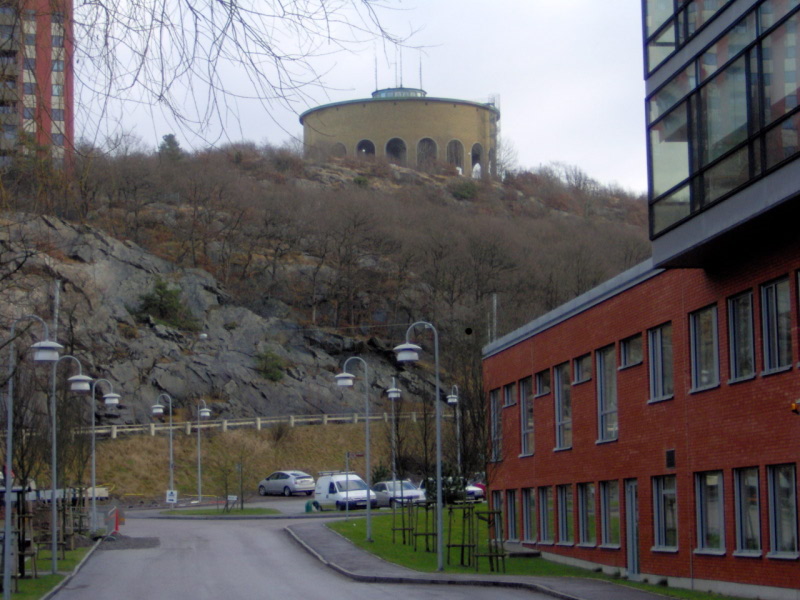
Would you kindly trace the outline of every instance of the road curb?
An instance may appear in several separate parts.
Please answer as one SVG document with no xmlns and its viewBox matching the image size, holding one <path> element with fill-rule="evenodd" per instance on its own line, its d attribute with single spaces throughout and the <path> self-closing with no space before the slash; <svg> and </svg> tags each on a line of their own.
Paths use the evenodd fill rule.
<svg viewBox="0 0 800 600">
<path fill-rule="evenodd" d="M 582 598 L 554 590 L 541 584 L 519 581 L 488 580 L 464 576 L 458 578 L 441 575 L 432 577 L 424 573 L 413 576 L 394 576 L 366 575 L 355 573 L 325 558 L 298 536 L 289 526 L 284 529 L 290 537 L 310 554 L 319 560 L 322 564 L 355 581 L 371 583 L 460 585 L 475 585 L 485 587 L 501 587 L 533 591 L 545 594 L 563 600 L 583 600 Z"/>
<path fill-rule="evenodd" d="M 99 538 L 94 544 L 83 558 L 73 570 L 69 573 L 52 589 L 43 596 L 42 596 L 41 600 L 49 600 L 57 594 L 80 570 L 98 548 L 104 538 Z"/>
</svg>

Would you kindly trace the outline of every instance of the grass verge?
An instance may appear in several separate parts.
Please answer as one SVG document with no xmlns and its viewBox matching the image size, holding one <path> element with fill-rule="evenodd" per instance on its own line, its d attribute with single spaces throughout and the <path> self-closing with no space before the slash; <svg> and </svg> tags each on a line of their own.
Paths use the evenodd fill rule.
<svg viewBox="0 0 800 600">
<path fill-rule="evenodd" d="M 25 578 L 19 580 L 19 592 L 11 594 L 14 600 L 39 600 L 59 584 L 65 577 L 64 573 L 72 572 L 89 551 L 91 547 L 84 547 L 73 550 L 67 551 L 65 557 L 58 560 L 58 574 L 50 574 L 51 560 L 51 554 L 48 550 L 44 550 L 39 553 L 37 560 L 37 565 L 40 573 L 48 573 L 37 578 Z"/>
<path fill-rule="evenodd" d="M 413 546 L 402 544 L 398 536 L 396 544 L 392 540 L 392 517 L 388 514 L 372 516 L 372 543 L 366 541 L 366 519 L 360 518 L 328 523 L 330 528 L 346 537 L 357 546 L 390 562 L 419 571 L 428 572 L 436 572 L 437 560 L 435 552 L 414 551 Z M 600 579 L 666 596 L 694 600 L 741 600 L 735 597 L 633 582 L 605 575 L 601 573 L 548 561 L 543 558 L 506 558 L 506 575 L 554 577 L 578 577 Z M 447 555 L 445 554 L 445 572 L 451 573 L 476 574 L 475 566 L 467 567 L 456 564 L 447 564 Z M 491 576 L 486 561 L 481 561 L 479 573 Z M 453 540 L 461 534 L 454 529 Z M 447 528 L 445 524 L 445 544 L 447 539 Z M 453 561 L 458 560 L 454 550 Z"/>
</svg>

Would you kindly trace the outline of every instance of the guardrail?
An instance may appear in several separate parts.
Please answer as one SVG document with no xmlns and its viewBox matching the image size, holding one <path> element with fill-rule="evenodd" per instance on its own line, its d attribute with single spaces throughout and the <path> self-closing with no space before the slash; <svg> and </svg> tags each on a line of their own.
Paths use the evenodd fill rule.
<svg viewBox="0 0 800 600">
<path fill-rule="evenodd" d="M 225 431 L 238 428 L 254 428 L 258 430 L 281 424 L 287 424 L 291 427 L 303 425 L 325 425 L 347 423 L 357 424 L 365 421 L 365 415 L 360 413 L 342 413 L 338 414 L 304 415 L 293 415 L 236 419 L 224 419 L 205 421 L 190 421 L 172 422 L 172 431 L 183 431 L 188 435 L 199 428 L 203 430 L 216 430 Z M 121 425 L 104 425 L 96 426 L 95 432 L 97 436 L 115 439 L 120 435 L 135 434 L 148 434 L 152 436 L 162 432 L 168 433 L 171 425 L 167 422 L 152 422 L 145 424 Z M 395 418 L 399 421 L 407 420 L 413 422 L 426 417 L 433 420 L 433 414 L 425 414 L 417 412 L 398 413 Z M 376 414 L 370 414 L 370 422 L 390 422 L 391 417 L 390 413 L 385 412 Z M 79 433 L 90 433 L 92 428 L 80 428 Z M 446 419 L 452 419 L 452 415 L 442 416 Z"/>
</svg>

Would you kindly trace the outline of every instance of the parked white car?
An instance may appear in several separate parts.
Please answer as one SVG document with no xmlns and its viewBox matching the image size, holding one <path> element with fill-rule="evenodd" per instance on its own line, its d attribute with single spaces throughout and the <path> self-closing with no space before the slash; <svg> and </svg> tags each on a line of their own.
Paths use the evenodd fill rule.
<svg viewBox="0 0 800 600">
<path fill-rule="evenodd" d="M 379 507 L 396 505 L 410 503 L 424 503 L 427 499 L 424 491 L 417 487 L 410 480 L 389 480 L 380 482 L 373 486 L 373 491 L 377 497 L 377 502 Z"/>
</svg>

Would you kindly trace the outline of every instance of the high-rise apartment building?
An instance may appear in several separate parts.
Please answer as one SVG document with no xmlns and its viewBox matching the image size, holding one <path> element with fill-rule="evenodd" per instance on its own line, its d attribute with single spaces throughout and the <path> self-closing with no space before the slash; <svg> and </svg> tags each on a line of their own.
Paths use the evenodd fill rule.
<svg viewBox="0 0 800 600">
<path fill-rule="evenodd" d="M 643 0 L 650 218 L 653 258 L 484 347 L 483 371 L 490 436 L 487 473 L 491 502 L 503 515 L 503 536 L 540 550 L 545 557 L 649 582 L 769 600 L 794 600 L 800 587 L 799 440 L 800 432 L 800 168 L 799 40 L 800 0 Z"/>
<path fill-rule="evenodd" d="M 10 164 L 13 156 L 20 152 L 34 152 L 49 151 L 56 165 L 63 164 L 68 149 L 72 147 L 74 140 L 72 38 L 72 3 L 68 0 L 0 0 L 0 128 L 0 164 Z"/>
</svg>

